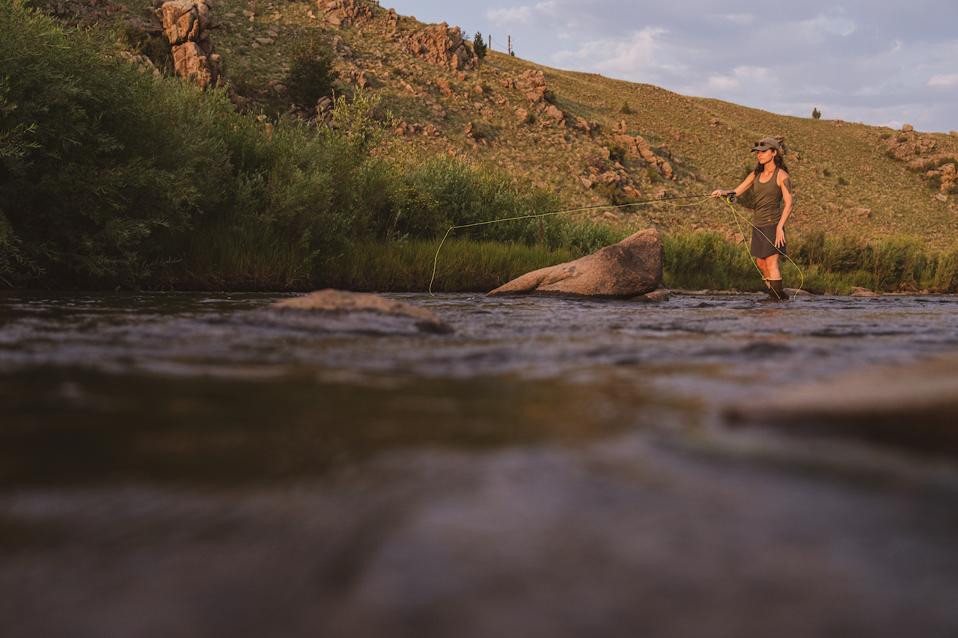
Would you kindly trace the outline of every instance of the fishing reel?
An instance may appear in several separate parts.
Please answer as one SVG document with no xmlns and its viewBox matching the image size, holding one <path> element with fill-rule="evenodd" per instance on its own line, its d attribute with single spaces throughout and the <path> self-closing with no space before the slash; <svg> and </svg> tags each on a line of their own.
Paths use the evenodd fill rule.
<svg viewBox="0 0 958 638">
<path fill-rule="evenodd" d="M 725 199 L 729 204 L 735 203 L 737 197 L 735 191 L 731 191 L 723 195 L 723 199 Z"/>
</svg>

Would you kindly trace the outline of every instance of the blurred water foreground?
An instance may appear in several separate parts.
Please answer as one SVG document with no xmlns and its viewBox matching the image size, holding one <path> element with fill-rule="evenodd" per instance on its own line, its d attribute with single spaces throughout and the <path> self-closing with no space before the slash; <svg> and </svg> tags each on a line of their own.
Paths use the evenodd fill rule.
<svg viewBox="0 0 958 638">
<path fill-rule="evenodd" d="M 760 304 L 758 295 L 685 295 L 657 304 L 447 295 L 389 295 L 435 312 L 455 330 L 452 334 L 425 333 L 365 322 L 278 320 L 263 309 L 279 296 L 158 294 L 103 296 L 5 294 L 0 307 L 0 635 L 10 637 L 476 636 L 951 637 L 958 635 L 958 465 L 949 397 L 958 397 L 958 364 L 919 362 L 958 348 L 958 301 L 955 297 L 799 298 L 782 305 Z M 907 384 L 912 377 L 940 392 L 913 402 Z"/>
</svg>

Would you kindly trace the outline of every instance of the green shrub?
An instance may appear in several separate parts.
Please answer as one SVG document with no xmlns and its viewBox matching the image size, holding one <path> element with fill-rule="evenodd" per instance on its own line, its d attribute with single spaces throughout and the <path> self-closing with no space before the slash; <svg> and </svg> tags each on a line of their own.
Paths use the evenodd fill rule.
<svg viewBox="0 0 958 638">
<path fill-rule="evenodd" d="M 610 161 L 622 164 L 625 162 L 627 152 L 626 148 L 619 144 L 613 144 L 608 147 L 609 157 Z"/>
<path fill-rule="evenodd" d="M 290 99 L 298 106 L 307 110 L 315 109 L 318 99 L 331 94 L 336 76 L 332 66 L 333 54 L 330 46 L 323 40 L 314 35 L 300 37 L 293 50 L 289 69 L 285 81 Z"/>
</svg>

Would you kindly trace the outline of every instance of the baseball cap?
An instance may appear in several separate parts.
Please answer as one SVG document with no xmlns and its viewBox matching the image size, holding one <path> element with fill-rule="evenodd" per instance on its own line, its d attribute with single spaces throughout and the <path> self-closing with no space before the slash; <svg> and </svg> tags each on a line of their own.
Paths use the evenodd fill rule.
<svg viewBox="0 0 958 638">
<path fill-rule="evenodd" d="M 754 143 L 751 151 L 754 152 L 763 151 L 772 149 L 777 151 L 781 154 L 784 153 L 784 149 L 781 143 L 777 138 L 771 137 L 764 137 Z"/>
</svg>

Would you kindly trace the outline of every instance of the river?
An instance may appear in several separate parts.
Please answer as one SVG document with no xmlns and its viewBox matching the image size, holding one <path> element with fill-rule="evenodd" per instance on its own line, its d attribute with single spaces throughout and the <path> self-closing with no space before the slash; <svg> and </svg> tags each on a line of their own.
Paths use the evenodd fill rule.
<svg viewBox="0 0 958 638">
<path fill-rule="evenodd" d="M 663 303 L 413 294 L 387 296 L 432 310 L 454 328 L 454 334 L 379 334 L 374 326 L 323 327 L 263 322 L 262 308 L 283 296 L 259 294 L 7 294 L 0 296 L 0 623 L 2 636 L 572 636 L 779 637 L 840 636 L 954 638 L 958 629 L 958 463 L 864 440 L 725 423 L 723 409 L 788 387 L 875 364 L 914 361 L 958 348 L 958 297 L 799 297 L 785 304 L 760 303 L 758 295 L 684 294 Z"/>
</svg>

